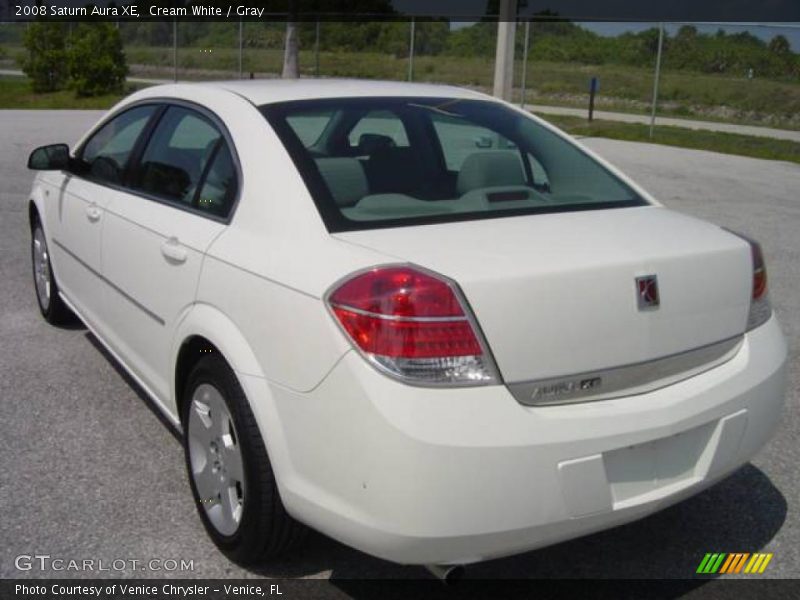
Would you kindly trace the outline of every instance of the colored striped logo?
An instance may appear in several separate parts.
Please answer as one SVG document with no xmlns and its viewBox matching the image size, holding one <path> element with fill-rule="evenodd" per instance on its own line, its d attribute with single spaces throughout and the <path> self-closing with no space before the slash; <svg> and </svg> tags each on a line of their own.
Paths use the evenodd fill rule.
<svg viewBox="0 0 800 600">
<path fill-rule="evenodd" d="M 696 571 L 699 574 L 736 574 L 740 573 L 755 574 L 763 573 L 774 555 L 771 553 L 706 553 Z"/>
</svg>

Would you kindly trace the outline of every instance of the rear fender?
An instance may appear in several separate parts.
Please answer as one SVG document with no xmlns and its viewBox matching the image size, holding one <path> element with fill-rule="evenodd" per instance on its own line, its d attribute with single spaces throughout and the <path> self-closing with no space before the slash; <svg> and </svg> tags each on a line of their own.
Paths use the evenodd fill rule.
<svg viewBox="0 0 800 600">
<path fill-rule="evenodd" d="M 289 476 L 291 470 L 284 433 L 277 413 L 271 388 L 253 351 L 236 325 L 225 314 L 209 304 L 199 303 L 190 306 L 178 322 L 171 346 L 171 374 L 175 374 L 180 350 L 184 342 L 194 336 L 201 336 L 213 344 L 235 373 L 255 416 L 268 453 L 274 474 L 280 489 Z M 178 400 L 176 393 L 176 386 L 172 384 L 170 394 L 170 408 L 179 419 Z"/>
</svg>

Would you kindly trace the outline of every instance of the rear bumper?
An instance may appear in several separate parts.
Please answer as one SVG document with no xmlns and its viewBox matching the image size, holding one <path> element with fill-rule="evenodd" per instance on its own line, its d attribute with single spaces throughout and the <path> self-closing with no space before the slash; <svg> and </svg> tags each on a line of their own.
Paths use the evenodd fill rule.
<svg viewBox="0 0 800 600">
<path fill-rule="evenodd" d="M 785 392 L 786 343 L 775 318 L 746 335 L 740 351 L 732 360 L 700 375 L 650 393 L 599 402 L 549 407 L 520 406 L 504 386 L 462 389 L 431 389 L 410 387 L 381 376 L 353 351 L 344 356 L 321 384 L 310 393 L 297 393 L 253 377 L 241 376 L 267 443 L 286 509 L 299 520 L 347 544 L 374 555 L 400 563 L 468 563 L 529 550 L 638 519 L 704 489 L 749 460 L 771 436 L 780 418 Z"/>
</svg>

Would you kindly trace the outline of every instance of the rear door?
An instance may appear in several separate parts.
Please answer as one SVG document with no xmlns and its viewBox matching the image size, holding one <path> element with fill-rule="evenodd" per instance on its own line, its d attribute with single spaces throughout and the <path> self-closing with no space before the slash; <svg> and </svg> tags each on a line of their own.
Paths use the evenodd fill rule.
<svg viewBox="0 0 800 600">
<path fill-rule="evenodd" d="M 239 177 L 231 145 L 214 116 L 189 106 L 170 105 L 162 115 L 132 169 L 128 190 L 116 193 L 109 204 L 103 236 L 103 273 L 109 284 L 106 288 L 105 316 L 111 325 L 110 340 L 141 379 L 162 399 L 170 398 L 169 353 L 174 327 L 184 311 L 193 303 L 204 253 L 213 240 L 223 231 L 237 194 Z"/>
</svg>

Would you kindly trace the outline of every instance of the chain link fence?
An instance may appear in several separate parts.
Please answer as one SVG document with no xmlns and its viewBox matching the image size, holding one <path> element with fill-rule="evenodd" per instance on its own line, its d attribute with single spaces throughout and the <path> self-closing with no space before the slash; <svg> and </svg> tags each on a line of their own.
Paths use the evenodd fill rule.
<svg viewBox="0 0 800 600">
<path fill-rule="evenodd" d="M 603 119 L 606 113 L 728 121 L 800 130 L 800 57 L 794 50 L 800 43 L 800 28 L 792 24 L 749 26 L 677 23 L 587 24 L 553 21 L 522 22 L 516 26 L 513 101 L 537 108 L 552 107 L 571 110 L 573 115 L 587 118 L 592 80 L 595 88 L 594 118 Z M 299 22 L 299 68 L 301 77 L 345 77 L 449 83 L 491 92 L 494 69 L 497 23 L 488 21 L 470 24 L 412 20 L 392 22 Z M 163 22 L 122 22 L 118 24 L 132 78 L 143 80 L 195 80 L 280 77 L 283 63 L 286 24 L 278 22 Z M 0 68 L 17 69 L 24 54 L 21 33 L 26 24 L 0 24 Z M 662 31 L 661 68 L 657 78 L 659 36 Z"/>
</svg>

